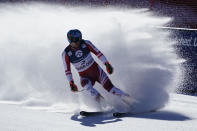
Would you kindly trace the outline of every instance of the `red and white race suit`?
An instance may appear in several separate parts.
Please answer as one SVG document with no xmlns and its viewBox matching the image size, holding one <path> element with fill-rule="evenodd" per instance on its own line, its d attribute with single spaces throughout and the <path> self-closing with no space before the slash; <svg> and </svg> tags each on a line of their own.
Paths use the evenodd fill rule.
<svg viewBox="0 0 197 131">
<path fill-rule="evenodd" d="M 103 63 L 106 63 L 107 61 L 106 57 L 89 41 L 87 40 L 82 40 L 79 48 L 73 48 L 69 45 L 66 47 L 62 54 L 63 61 L 65 70 L 65 73 L 67 77 L 68 81 L 72 81 L 73 79 L 71 71 L 70 63 L 72 63 L 78 72 L 81 80 L 81 83 L 82 87 L 89 89 L 90 88 L 94 85 L 96 81 L 100 83 L 108 92 L 113 88 L 113 85 L 111 81 L 108 77 L 107 75 L 97 63 L 96 63 L 91 54 L 91 52 L 97 56 Z"/>
</svg>

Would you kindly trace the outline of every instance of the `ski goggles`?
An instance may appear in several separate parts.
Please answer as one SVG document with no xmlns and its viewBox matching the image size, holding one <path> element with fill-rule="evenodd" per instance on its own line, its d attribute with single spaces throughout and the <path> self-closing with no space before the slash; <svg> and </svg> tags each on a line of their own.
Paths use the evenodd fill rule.
<svg viewBox="0 0 197 131">
<path fill-rule="evenodd" d="M 80 37 L 72 37 L 71 40 L 71 42 L 77 42 L 81 40 Z"/>
</svg>

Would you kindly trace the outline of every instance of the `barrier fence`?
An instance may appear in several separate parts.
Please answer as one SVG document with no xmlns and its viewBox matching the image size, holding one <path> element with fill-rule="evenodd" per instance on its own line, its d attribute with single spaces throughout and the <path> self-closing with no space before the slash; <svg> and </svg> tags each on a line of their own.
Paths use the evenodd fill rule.
<svg viewBox="0 0 197 131">
<path fill-rule="evenodd" d="M 184 77 L 179 89 L 178 92 L 186 94 L 192 94 L 190 95 L 197 94 L 197 30 L 193 29 L 174 28 L 171 28 L 169 29 L 172 33 L 171 39 L 176 39 L 177 43 L 174 48 L 175 48 L 177 53 L 180 57 L 185 59 L 185 61 L 186 62 L 182 63 L 182 67 L 184 67 Z"/>
</svg>

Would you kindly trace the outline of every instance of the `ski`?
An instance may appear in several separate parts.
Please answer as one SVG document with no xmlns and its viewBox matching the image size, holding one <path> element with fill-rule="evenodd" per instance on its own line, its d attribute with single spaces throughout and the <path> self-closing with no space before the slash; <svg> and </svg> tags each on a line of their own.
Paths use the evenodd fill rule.
<svg viewBox="0 0 197 131">
<path fill-rule="evenodd" d="M 113 113 L 113 117 L 117 117 L 118 118 L 128 116 L 141 115 L 149 113 L 155 112 L 158 110 L 154 109 L 153 110 L 141 112 L 131 113 L 133 112 L 126 112 L 120 113 L 122 112 L 117 112 Z"/>
<path fill-rule="evenodd" d="M 128 116 L 141 115 L 154 112 L 158 111 L 156 110 L 151 110 L 149 111 L 140 112 L 134 113 L 130 112 L 106 112 L 102 111 L 94 112 L 82 111 L 81 110 L 79 114 L 82 116 L 88 117 L 91 116 L 96 116 L 100 115 L 109 114 L 110 113 L 111 114 L 112 113 L 112 116 L 118 118 L 124 117 Z"/>
<path fill-rule="evenodd" d="M 92 116 L 101 115 L 105 113 L 105 112 L 100 111 L 96 112 L 92 112 L 82 111 L 80 113 L 81 116 Z"/>
<path fill-rule="evenodd" d="M 92 116 L 96 116 L 106 114 L 107 112 L 93 112 L 81 111 L 80 114 L 82 116 L 88 117 Z M 112 113 L 113 118 L 114 117 L 118 117 L 116 118 L 121 117 L 122 117 L 127 114 L 129 113 L 125 113 L 116 112 Z M 109 113 L 110 112 L 108 112 L 108 113 Z"/>
<path fill-rule="evenodd" d="M 113 116 L 114 117 L 118 117 L 116 118 L 122 117 L 127 114 L 129 113 L 124 113 L 116 112 L 112 114 Z"/>
</svg>

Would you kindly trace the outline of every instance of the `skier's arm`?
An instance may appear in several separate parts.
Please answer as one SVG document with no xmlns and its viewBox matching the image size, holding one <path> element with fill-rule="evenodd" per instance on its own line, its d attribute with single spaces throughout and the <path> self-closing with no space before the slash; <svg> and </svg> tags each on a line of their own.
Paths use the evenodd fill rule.
<svg viewBox="0 0 197 131">
<path fill-rule="evenodd" d="M 97 49 L 91 42 L 86 40 L 86 42 L 90 51 L 95 54 L 98 58 L 98 59 L 102 61 L 104 65 L 107 61 L 108 63 L 108 61 L 104 55 L 103 56 L 102 52 Z"/>
<path fill-rule="evenodd" d="M 98 50 L 91 42 L 86 40 L 86 42 L 90 51 L 95 54 L 98 58 L 99 59 L 105 64 L 107 72 L 110 74 L 114 73 L 113 72 L 113 68 L 106 58 L 101 52 L 101 51 Z"/>
<path fill-rule="evenodd" d="M 74 82 L 71 71 L 70 65 L 70 61 L 67 55 L 66 54 L 65 50 L 62 54 L 63 64 L 64 64 L 65 72 L 68 82 L 69 80 L 70 87 L 73 92 L 78 91 L 78 89 Z"/>
<path fill-rule="evenodd" d="M 70 66 L 70 61 L 65 51 L 62 53 L 62 58 L 64 66 L 65 72 L 65 76 L 66 74 L 67 80 L 70 81 L 68 82 L 73 81 L 73 79 Z"/>
</svg>

